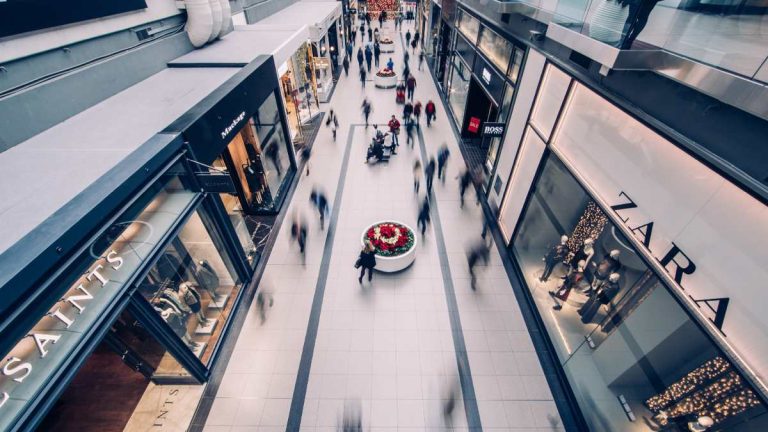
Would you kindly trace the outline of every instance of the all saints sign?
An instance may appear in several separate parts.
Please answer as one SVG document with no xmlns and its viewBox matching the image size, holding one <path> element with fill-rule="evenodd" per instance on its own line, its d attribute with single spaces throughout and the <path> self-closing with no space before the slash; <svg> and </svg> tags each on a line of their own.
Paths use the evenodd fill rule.
<svg viewBox="0 0 768 432">
<path fill-rule="evenodd" d="M 87 327 L 87 323 L 81 322 L 91 320 L 97 316 L 99 311 L 91 307 L 94 302 L 98 302 L 104 297 L 111 296 L 114 290 L 106 285 L 115 280 L 116 273 L 126 262 L 117 250 L 109 250 L 105 255 L 95 262 L 35 326 L 0 362 L 0 418 L 5 417 L 9 420 L 3 409 L 17 392 L 26 395 L 35 393 L 21 388 L 31 382 L 39 382 L 45 379 L 45 372 L 56 366 L 57 362 L 67 355 L 66 347 L 71 347 L 82 333 L 80 328 Z M 20 399 L 29 398 L 21 395 Z"/>
</svg>

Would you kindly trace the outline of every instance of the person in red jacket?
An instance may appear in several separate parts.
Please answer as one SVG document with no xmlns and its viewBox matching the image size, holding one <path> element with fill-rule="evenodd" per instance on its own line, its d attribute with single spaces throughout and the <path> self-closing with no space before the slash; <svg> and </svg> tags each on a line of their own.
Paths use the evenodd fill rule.
<svg viewBox="0 0 768 432">
<path fill-rule="evenodd" d="M 429 100 L 426 105 L 425 108 L 425 115 L 428 128 L 430 125 L 431 127 L 431 121 L 435 120 L 435 115 L 436 107 L 433 101 Z"/>
<path fill-rule="evenodd" d="M 399 145 L 398 141 L 398 137 L 400 126 L 400 122 L 397 120 L 395 115 L 392 115 L 390 120 L 388 124 L 392 137 L 392 141 L 391 143 L 393 152 L 391 153 L 395 154 L 395 147 Z"/>
</svg>

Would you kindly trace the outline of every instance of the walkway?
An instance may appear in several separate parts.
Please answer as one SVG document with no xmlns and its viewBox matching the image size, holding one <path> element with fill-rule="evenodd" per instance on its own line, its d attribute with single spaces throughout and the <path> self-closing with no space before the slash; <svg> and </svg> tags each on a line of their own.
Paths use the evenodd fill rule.
<svg viewBox="0 0 768 432">
<path fill-rule="evenodd" d="M 416 97 L 424 103 L 430 98 L 438 104 L 437 125 L 423 129 L 415 148 L 402 147 L 388 164 L 368 165 L 362 163 L 372 130 L 361 125 L 360 104 L 365 96 L 373 102 L 372 120 L 383 125 L 393 113 L 401 113 L 401 106 L 395 104 L 394 91 L 376 89 L 370 81 L 363 91 L 358 78 L 357 61 L 353 61 L 349 77 L 342 76 L 329 107 L 337 111 L 341 126 L 335 144 L 328 128 L 322 127 L 314 146 L 310 174 L 301 178 L 262 280 L 261 289 L 273 293 L 274 303 L 263 326 L 254 310 L 249 313 L 209 414 L 205 431 L 335 431 L 346 401 L 360 401 L 364 431 L 447 430 L 442 411 L 450 387 L 459 384 L 462 391 L 452 417 L 454 430 L 558 431 L 561 422 L 497 251 L 492 249 L 489 264 L 480 271 L 478 292 L 470 291 L 465 249 L 480 238 L 482 215 L 470 194 L 465 209 L 459 209 L 457 177 L 464 165 L 454 136 L 425 63 L 423 71 L 414 71 L 418 82 Z M 363 230 L 374 221 L 395 219 L 416 228 L 417 197 L 412 188 L 412 161 L 434 154 L 444 141 L 452 152 L 446 184 L 436 183 L 432 227 L 419 242 L 416 261 L 409 269 L 395 275 L 375 274 L 372 285 L 358 283 L 355 263 Z M 301 212 L 311 223 L 305 264 L 290 238 L 290 217 Z M 316 213 L 309 208 L 309 195 L 313 186 L 321 187 L 332 202 L 333 211 L 326 231 L 320 229 Z M 401 69 L 402 45 L 396 43 L 396 69 Z"/>
</svg>

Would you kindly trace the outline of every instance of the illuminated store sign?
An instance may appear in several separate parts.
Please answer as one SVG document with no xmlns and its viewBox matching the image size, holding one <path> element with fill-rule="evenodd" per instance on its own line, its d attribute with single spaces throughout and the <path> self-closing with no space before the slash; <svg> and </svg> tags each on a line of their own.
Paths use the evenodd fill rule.
<svg viewBox="0 0 768 432">
<path fill-rule="evenodd" d="M 0 409 L 16 397 L 16 392 L 28 396 L 30 390 L 45 379 L 45 374 L 38 373 L 39 369 L 50 370 L 65 358 L 68 352 L 90 323 L 86 321 L 93 321 L 101 309 L 91 306 L 109 301 L 114 293 L 123 284 L 115 283 L 117 272 L 126 263 L 124 258 L 117 250 L 111 250 L 96 261 L 29 332 L 0 362 Z M 24 388 L 28 383 L 30 388 Z M 19 399 L 28 399 L 23 396 Z"/>
</svg>

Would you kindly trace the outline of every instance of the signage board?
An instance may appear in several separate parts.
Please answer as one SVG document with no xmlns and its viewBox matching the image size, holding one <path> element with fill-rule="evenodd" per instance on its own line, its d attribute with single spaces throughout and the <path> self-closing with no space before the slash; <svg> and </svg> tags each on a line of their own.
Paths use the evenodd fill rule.
<svg viewBox="0 0 768 432">
<path fill-rule="evenodd" d="M 485 83 L 489 85 L 490 85 L 492 77 L 491 73 L 488 69 L 484 67 L 482 70 L 482 77 Z"/>
<path fill-rule="evenodd" d="M 236 190 L 234 182 L 231 176 L 225 173 L 215 173 L 203 172 L 201 173 L 196 173 L 195 175 L 200 184 L 202 189 L 206 192 L 213 193 L 235 193 Z"/>
<path fill-rule="evenodd" d="M 499 137 L 503 136 L 505 129 L 505 124 L 500 122 L 487 122 L 483 124 L 482 131 L 482 136 L 491 138 L 494 137 Z"/>
<path fill-rule="evenodd" d="M 471 117 L 468 124 L 467 129 L 468 131 L 473 133 L 477 133 L 480 127 L 481 120 L 477 117 Z"/>
</svg>

